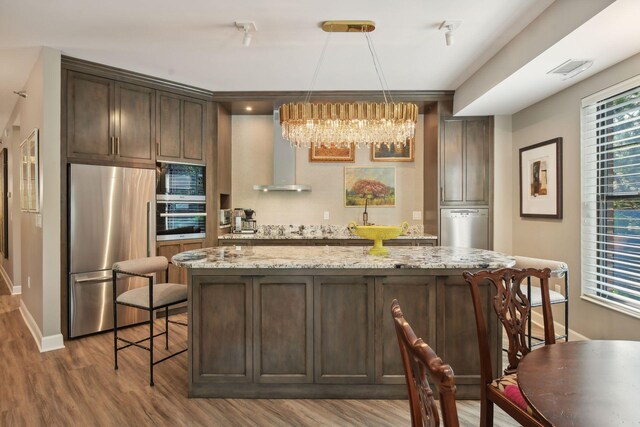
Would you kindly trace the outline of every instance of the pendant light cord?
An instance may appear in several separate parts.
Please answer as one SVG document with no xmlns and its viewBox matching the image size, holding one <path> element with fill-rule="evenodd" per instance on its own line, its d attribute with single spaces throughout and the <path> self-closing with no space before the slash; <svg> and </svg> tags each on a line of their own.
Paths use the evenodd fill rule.
<svg viewBox="0 0 640 427">
<path fill-rule="evenodd" d="M 393 99 L 390 91 L 379 59 L 372 40 L 370 35 L 368 32 L 364 32 L 367 43 L 372 59 L 377 76 L 380 83 L 385 103 L 388 103 L 387 95 L 388 93 L 389 99 L 393 104 Z"/>
<path fill-rule="evenodd" d="M 323 47 L 319 60 L 315 69 L 309 89 L 305 97 L 304 102 L 309 103 L 311 95 L 315 87 L 316 82 L 321 66 L 323 62 L 326 50 L 327 49 L 332 32 L 328 32 L 328 34 Z"/>
</svg>

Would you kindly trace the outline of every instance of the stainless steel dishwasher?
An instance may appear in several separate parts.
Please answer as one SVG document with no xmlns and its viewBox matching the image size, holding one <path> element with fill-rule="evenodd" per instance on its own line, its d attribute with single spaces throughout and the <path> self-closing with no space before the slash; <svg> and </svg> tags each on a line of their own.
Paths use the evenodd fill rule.
<svg viewBox="0 0 640 427">
<path fill-rule="evenodd" d="M 441 209 L 441 222 L 440 220 L 441 232 L 440 237 L 442 246 L 447 246 L 466 247 L 482 249 L 489 249 L 488 228 L 488 209 L 468 209 L 455 208 L 451 209 Z"/>
</svg>

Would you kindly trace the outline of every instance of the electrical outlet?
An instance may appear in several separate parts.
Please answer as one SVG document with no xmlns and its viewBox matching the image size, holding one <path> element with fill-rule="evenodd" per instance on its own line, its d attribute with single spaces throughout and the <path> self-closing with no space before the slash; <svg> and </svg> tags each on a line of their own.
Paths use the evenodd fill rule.
<svg viewBox="0 0 640 427">
<path fill-rule="evenodd" d="M 28 276 L 27 281 L 27 287 L 29 288 L 31 287 L 31 283 L 30 276 Z"/>
<path fill-rule="evenodd" d="M 420 211 L 413 211 L 413 216 L 412 214 L 413 220 L 421 220 L 422 218 L 422 212 Z"/>
<path fill-rule="evenodd" d="M 323 219 L 325 220 L 329 220 L 330 219 L 330 215 L 329 211 L 324 211 Z"/>
<path fill-rule="evenodd" d="M 560 293 L 561 293 L 561 285 L 557 284 L 555 286 L 555 292 Z"/>
</svg>

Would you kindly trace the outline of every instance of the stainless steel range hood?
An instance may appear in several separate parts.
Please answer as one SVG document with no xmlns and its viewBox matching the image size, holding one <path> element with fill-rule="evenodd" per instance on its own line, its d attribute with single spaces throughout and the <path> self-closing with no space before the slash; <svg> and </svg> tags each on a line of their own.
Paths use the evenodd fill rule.
<svg viewBox="0 0 640 427">
<path fill-rule="evenodd" d="M 276 109 L 274 113 L 273 161 L 273 180 L 272 184 L 264 185 L 254 185 L 253 189 L 259 191 L 296 191 L 300 192 L 305 191 L 311 191 L 311 186 L 304 184 L 296 184 L 296 148 L 291 146 L 288 142 L 283 139 L 279 119 L 279 113 Z"/>
</svg>

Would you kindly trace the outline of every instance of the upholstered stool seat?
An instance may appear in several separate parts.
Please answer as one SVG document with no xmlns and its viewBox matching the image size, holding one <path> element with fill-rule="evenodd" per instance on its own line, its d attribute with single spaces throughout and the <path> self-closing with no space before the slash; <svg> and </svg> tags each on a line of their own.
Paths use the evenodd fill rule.
<svg viewBox="0 0 640 427">
<path fill-rule="evenodd" d="M 161 307 L 178 303 L 183 302 L 187 299 L 187 286 L 182 284 L 163 283 L 153 285 L 153 308 Z M 149 288 L 145 286 L 127 291 L 118 296 L 116 300 L 119 303 L 142 308 L 149 309 Z"/>
<path fill-rule="evenodd" d="M 539 287 L 535 286 L 531 286 L 531 296 L 529 297 L 527 289 L 527 284 L 522 284 L 520 287 L 523 294 L 528 297 L 532 306 L 538 306 L 542 304 L 541 291 Z M 549 292 L 550 300 L 551 304 L 565 302 L 565 297 L 560 293 L 550 290 Z"/>
</svg>

